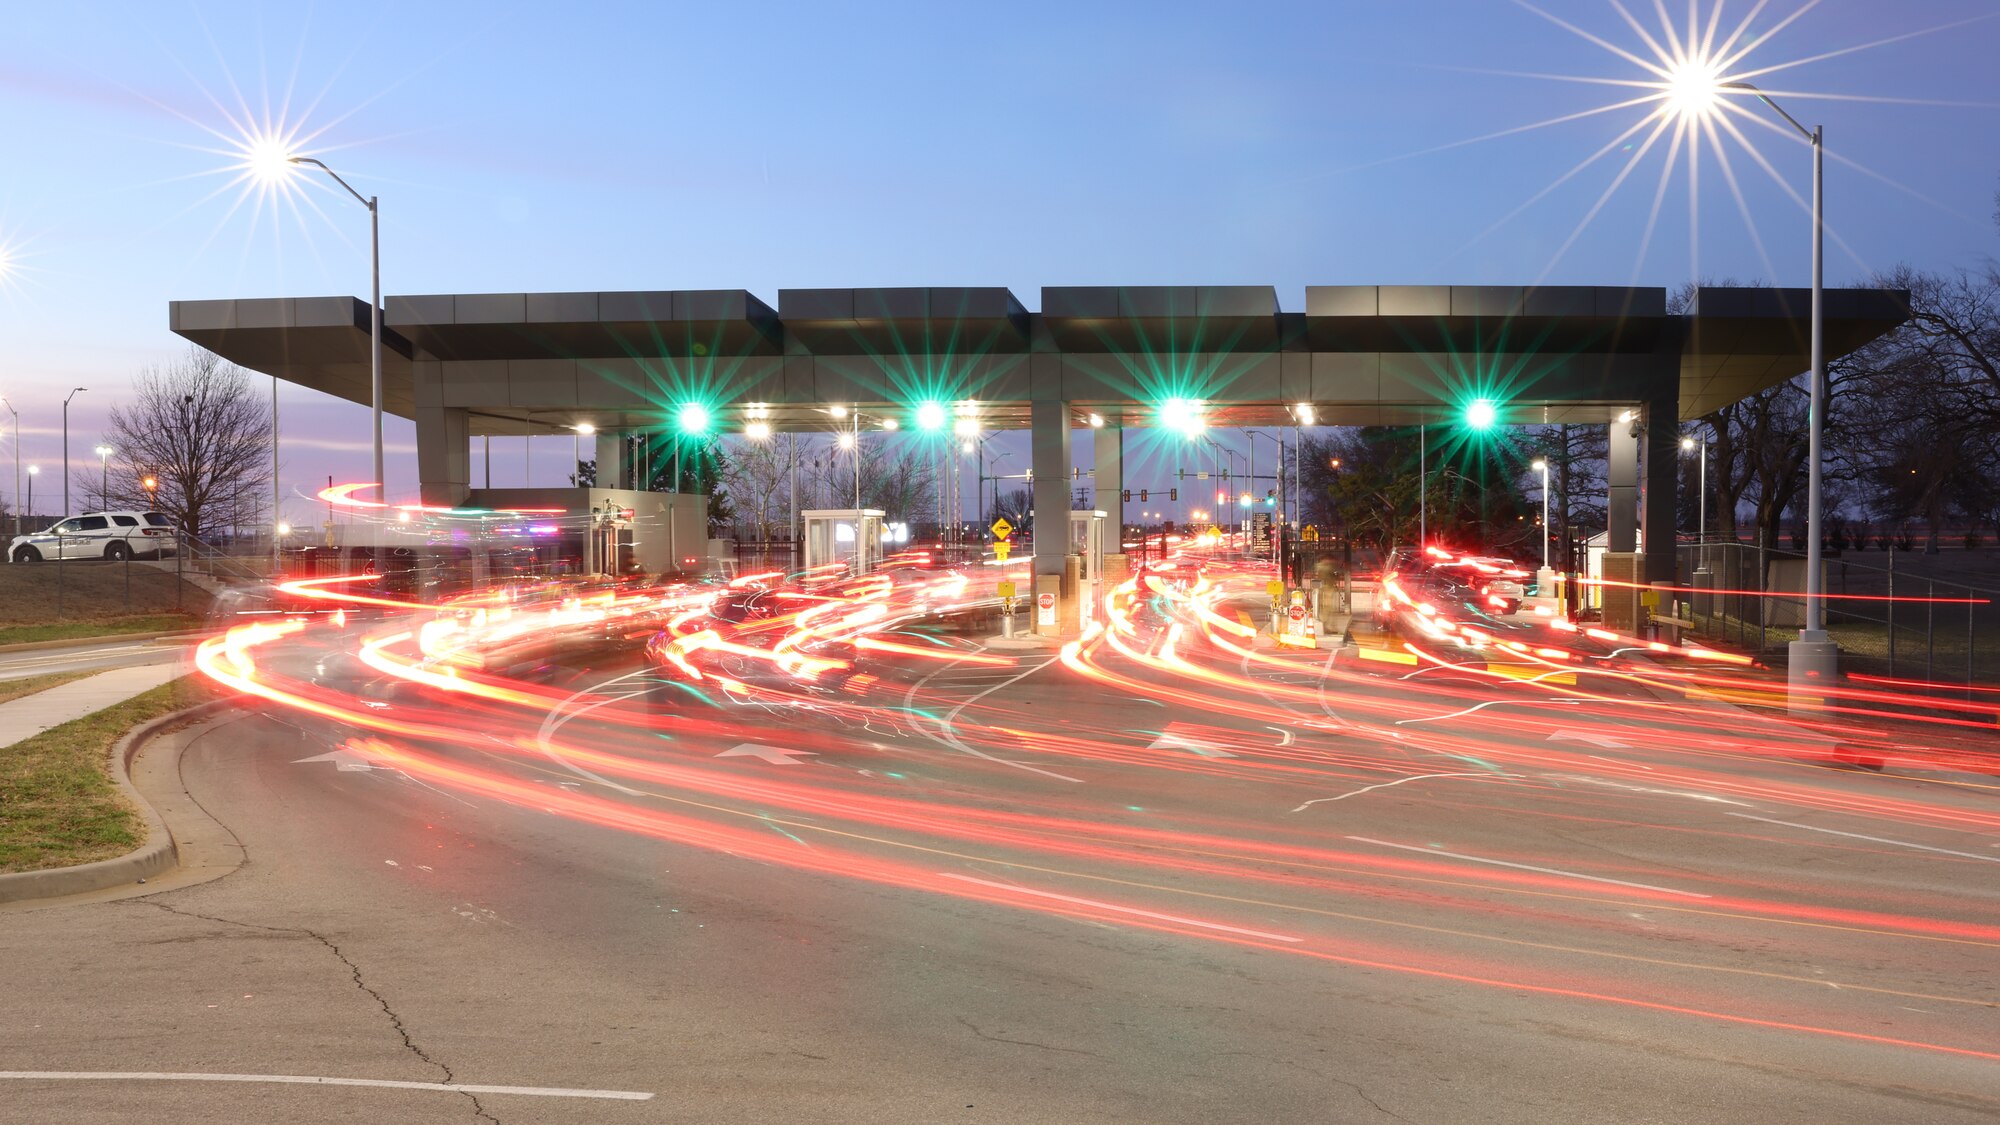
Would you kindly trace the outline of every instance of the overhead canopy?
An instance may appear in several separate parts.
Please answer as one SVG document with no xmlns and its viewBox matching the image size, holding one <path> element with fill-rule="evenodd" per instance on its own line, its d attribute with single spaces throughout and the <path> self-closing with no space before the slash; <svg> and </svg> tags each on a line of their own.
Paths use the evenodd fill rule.
<svg viewBox="0 0 2000 1125">
<path fill-rule="evenodd" d="M 1317 286 L 1305 290 L 1303 311 L 1285 312 L 1271 286 L 1045 287 L 1039 312 L 1030 312 L 1004 287 L 781 290 L 777 310 L 743 290 L 389 296 L 382 356 L 386 410 L 409 417 L 422 405 L 466 409 L 470 434 L 561 432 L 583 420 L 602 428 L 660 428 L 681 402 L 702 401 L 724 426 L 753 417 L 776 429 L 828 429 L 834 403 L 876 413 L 910 411 L 918 402 L 974 403 L 986 429 L 1025 426 L 1030 400 L 1066 400 L 1115 424 L 1147 425 L 1164 397 L 1199 398 L 1212 425 L 1289 424 L 1296 403 L 1311 403 L 1321 424 L 1391 424 L 1448 417 L 1475 395 L 1497 403 L 1501 422 L 1603 421 L 1624 406 L 1671 401 L 1680 419 L 1694 418 L 1807 369 L 1808 291 L 1797 289 L 1699 287 L 1686 314 L 1668 313 L 1665 290 L 1645 287 Z M 236 363 L 358 403 L 371 402 L 368 305 L 351 297 L 172 301 L 170 329 Z M 1828 358 L 1860 347 L 1907 319 L 1906 292 L 1850 288 L 1826 292 Z"/>
</svg>

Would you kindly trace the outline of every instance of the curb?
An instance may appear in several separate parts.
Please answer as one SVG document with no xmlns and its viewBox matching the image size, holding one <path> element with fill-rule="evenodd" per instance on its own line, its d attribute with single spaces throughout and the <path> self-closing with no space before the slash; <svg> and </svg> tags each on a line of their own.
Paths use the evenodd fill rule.
<svg viewBox="0 0 2000 1125">
<path fill-rule="evenodd" d="M 138 810 L 146 826 L 145 842 L 137 849 L 122 856 L 75 866 L 0 875 L 0 903 L 61 897 L 102 890 L 136 882 L 174 868 L 180 859 L 172 836 L 156 809 L 140 794 L 130 779 L 131 761 L 153 736 L 227 707 L 232 700 L 213 700 L 155 718 L 126 733 L 112 747 L 109 753 L 111 775 L 123 797 Z"/>
<path fill-rule="evenodd" d="M 49 641 L 0 644 L 0 653 L 82 647 L 122 641 L 150 641 L 171 638 L 193 638 L 206 635 L 200 631 L 171 630 L 167 631 L 132 633 L 115 633 L 89 637 L 69 638 Z"/>
</svg>

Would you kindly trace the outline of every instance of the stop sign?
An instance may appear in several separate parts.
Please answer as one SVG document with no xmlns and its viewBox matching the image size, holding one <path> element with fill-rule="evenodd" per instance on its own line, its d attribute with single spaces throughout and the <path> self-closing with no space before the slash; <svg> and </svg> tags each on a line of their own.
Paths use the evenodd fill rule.
<svg viewBox="0 0 2000 1125">
<path fill-rule="evenodd" d="M 1056 603 L 1056 595 L 1049 593 L 1043 593 L 1038 595 L 1037 602 L 1039 608 L 1044 610 L 1053 609 Z"/>
<path fill-rule="evenodd" d="M 1293 605 L 1289 607 L 1289 615 L 1290 619 L 1295 621 L 1302 620 L 1305 616 L 1305 607 L 1302 605 Z"/>
</svg>

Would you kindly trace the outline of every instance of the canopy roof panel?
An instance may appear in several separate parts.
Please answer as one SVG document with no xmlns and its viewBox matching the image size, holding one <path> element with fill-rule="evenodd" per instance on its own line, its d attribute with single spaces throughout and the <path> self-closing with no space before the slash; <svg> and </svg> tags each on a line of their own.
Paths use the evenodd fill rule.
<svg viewBox="0 0 2000 1125">
<path fill-rule="evenodd" d="M 1089 286 L 1043 288 L 1041 312 L 1031 312 L 1005 287 L 782 289 L 776 309 L 744 290 L 389 296 L 383 338 L 385 409 L 410 417 L 421 403 L 472 409 L 472 433 L 554 432 L 584 416 L 602 425 L 658 426 L 671 405 L 692 393 L 722 398 L 711 406 L 757 410 L 774 429 L 827 429 L 834 403 L 893 414 L 922 399 L 977 397 L 991 428 L 1025 423 L 1029 400 L 1062 398 L 1124 425 L 1146 425 L 1159 397 L 1185 385 L 1205 399 L 1213 425 L 1288 424 L 1294 403 L 1311 402 L 1322 424 L 1396 424 L 1446 416 L 1492 385 L 1505 422 L 1601 420 L 1624 406 L 1676 396 L 1679 417 L 1692 419 L 1806 369 L 1809 294 L 1803 289 L 1698 287 L 1686 314 L 1669 313 L 1663 288 L 1569 286 L 1308 286 L 1300 312 L 1285 312 L 1271 286 Z M 172 301 L 170 330 L 240 365 L 362 404 L 370 402 L 368 305 L 352 297 Z M 1908 318 L 1906 292 L 1844 288 L 1825 293 L 1829 359 L 1857 349 Z"/>
</svg>

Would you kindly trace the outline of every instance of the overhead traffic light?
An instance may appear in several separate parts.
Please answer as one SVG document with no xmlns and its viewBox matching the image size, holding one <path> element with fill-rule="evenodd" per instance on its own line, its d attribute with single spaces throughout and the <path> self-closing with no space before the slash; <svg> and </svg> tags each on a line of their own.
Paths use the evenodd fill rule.
<svg viewBox="0 0 2000 1125">
<path fill-rule="evenodd" d="M 1130 502 L 1132 498 L 1132 491 L 1129 489 L 1123 489 L 1121 495 L 1121 502 Z"/>
<path fill-rule="evenodd" d="M 1178 497 L 1178 492 L 1177 488 L 1170 488 L 1170 501 L 1177 501 Z"/>
<path fill-rule="evenodd" d="M 705 436 L 709 430 L 712 419 L 709 409 L 703 404 L 696 402 L 688 402 L 680 406 L 676 413 L 677 428 L 682 435 L 693 437 Z"/>
<path fill-rule="evenodd" d="M 1140 499 L 1142 503 L 1147 502 L 1149 493 L 1147 489 L 1140 489 Z"/>
</svg>

